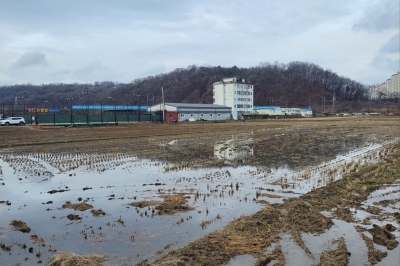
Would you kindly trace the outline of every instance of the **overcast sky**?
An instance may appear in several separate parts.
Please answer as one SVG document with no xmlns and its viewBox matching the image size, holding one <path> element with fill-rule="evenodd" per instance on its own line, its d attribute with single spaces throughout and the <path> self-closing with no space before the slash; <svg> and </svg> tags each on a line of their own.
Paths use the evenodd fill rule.
<svg viewBox="0 0 400 266">
<path fill-rule="evenodd" d="M 40 84 L 55 82 L 77 82 L 114 81 L 128 83 L 135 79 L 168 72 L 194 64 L 199 65 L 251 67 L 263 62 L 279 62 L 304 61 L 314 63 L 365 84 L 381 83 L 400 70 L 399 53 L 399 0 L 287 0 L 283 1 L 269 0 L 228 1 L 212 0 L 191 1 L 187 0 L 68 0 L 63 1 L 45 0 L 0 0 L 0 85 L 27 83 Z"/>
</svg>

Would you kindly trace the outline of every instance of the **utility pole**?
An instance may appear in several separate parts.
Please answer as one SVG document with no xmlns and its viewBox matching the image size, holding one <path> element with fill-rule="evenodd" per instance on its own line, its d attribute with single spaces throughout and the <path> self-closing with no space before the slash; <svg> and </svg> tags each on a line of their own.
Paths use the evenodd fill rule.
<svg viewBox="0 0 400 266">
<path fill-rule="evenodd" d="M 334 92 L 332 103 L 332 113 L 334 113 L 334 108 L 336 97 L 335 98 L 335 94 Z"/>
<path fill-rule="evenodd" d="M 163 123 L 165 122 L 164 119 L 165 121 L 165 116 L 164 112 L 165 108 L 164 95 L 163 86 L 162 88 L 162 109 L 163 119 Z"/>
</svg>

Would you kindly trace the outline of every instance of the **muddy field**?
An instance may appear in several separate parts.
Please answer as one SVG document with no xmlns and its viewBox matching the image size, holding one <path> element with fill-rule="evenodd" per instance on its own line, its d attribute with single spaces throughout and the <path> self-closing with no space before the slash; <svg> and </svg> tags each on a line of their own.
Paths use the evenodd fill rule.
<svg viewBox="0 0 400 266">
<path fill-rule="evenodd" d="M 243 265 L 342 265 L 398 265 L 400 250 L 398 243 L 400 236 L 400 161 L 400 119 L 396 117 L 351 118 L 275 120 L 250 122 L 162 124 L 137 124 L 101 127 L 0 127 L 0 164 L 0 265 L 25 265 L 55 263 L 69 259 L 75 266 L 79 260 L 96 265 Z"/>
</svg>

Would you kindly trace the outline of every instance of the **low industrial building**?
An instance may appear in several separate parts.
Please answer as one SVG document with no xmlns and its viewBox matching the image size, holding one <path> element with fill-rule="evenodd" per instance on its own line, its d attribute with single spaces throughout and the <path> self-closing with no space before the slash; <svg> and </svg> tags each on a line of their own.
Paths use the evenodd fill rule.
<svg viewBox="0 0 400 266">
<path fill-rule="evenodd" d="M 231 114 L 232 108 L 227 106 L 220 105 L 214 104 L 204 104 L 182 103 L 164 103 L 164 105 L 161 103 L 152 106 L 148 108 L 148 112 L 155 113 L 162 113 L 164 108 L 164 122 L 171 122 L 191 121 L 202 120 L 209 121 L 226 120 L 231 119 Z"/>
<path fill-rule="evenodd" d="M 313 112 L 311 108 L 283 108 L 279 106 L 254 106 L 254 113 L 256 114 L 274 116 L 296 116 L 307 117 L 311 117 L 313 116 Z"/>
</svg>

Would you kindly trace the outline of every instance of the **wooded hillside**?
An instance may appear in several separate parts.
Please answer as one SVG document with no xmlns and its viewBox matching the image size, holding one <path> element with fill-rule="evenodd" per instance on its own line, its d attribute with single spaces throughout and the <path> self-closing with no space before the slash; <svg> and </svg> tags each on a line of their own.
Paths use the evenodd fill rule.
<svg viewBox="0 0 400 266">
<path fill-rule="evenodd" d="M 91 102 L 147 104 L 157 103 L 161 101 L 161 87 L 164 87 L 165 97 L 165 102 L 212 103 L 212 84 L 224 78 L 233 76 L 242 77 L 254 85 L 254 105 L 278 105 L 292 107 L 298 107 L 321 104 L 321 100 L 324 96 L 327 101 L 331 100 L 335 93 L 337 101 L 365 101 L 368 97 L 366 86 L 348 78 L 338 75 L 330 70 L 326 70 L 315 64 L 295 61 L 288 64 L 272 63 L 262 63 L 257 66 L 249 68 L 210 66 L 200 66 L 192 65 L 185 68 L 176 69 L 169 73 L 137 79 L 129 84 L 118 84 L 110 81 L 98 82 L 91 84 L 70 84 L 56 83 L 40 85 L 25 84 L 0 87 L 1 102 L 14 101 L 55 101 L 80 103 Z"/>
</svg>

